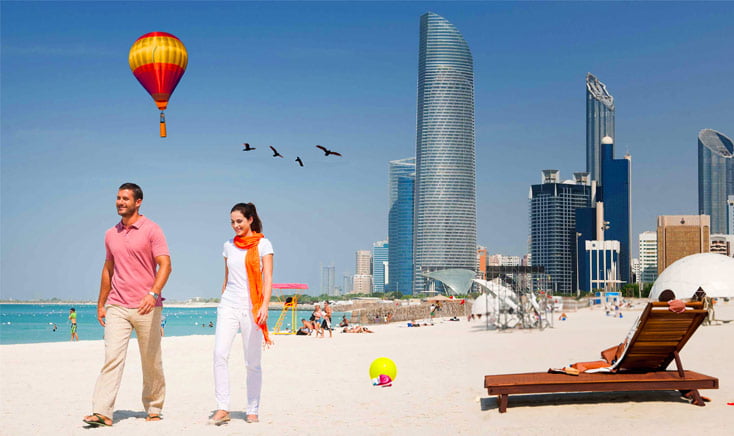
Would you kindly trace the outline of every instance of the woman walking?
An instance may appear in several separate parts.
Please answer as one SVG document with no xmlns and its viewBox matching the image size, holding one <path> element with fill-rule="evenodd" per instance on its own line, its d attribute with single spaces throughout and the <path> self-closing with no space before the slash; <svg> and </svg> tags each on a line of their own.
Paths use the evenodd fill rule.
<svg viewBox="0 0 734 436">
<path fill-rule="evenodd" d="M 235 238 L 225 241 L 223 252 L 225 264 L 221 300 L 217 310 L 214 357 L 215 395 L 218 409 L 209 421 L 217 426 L 230 422 L 230 394 L 228 372 L 228 359 L 234 338 L 239 330 L 241 330 L 247 374 L 247 404 L 246 419 L 248 423 L 258 422 L 259 404 L 262 379 L 261 361 L 262 343 L 271 344 L 267 328 L 268 308 L 272 290 L 273 250 L 271 242 L 262 235 L 262 225 L 253 203 L 238 203 L 230 210 L 231 226 L 235 233 Z"/>
</svg>

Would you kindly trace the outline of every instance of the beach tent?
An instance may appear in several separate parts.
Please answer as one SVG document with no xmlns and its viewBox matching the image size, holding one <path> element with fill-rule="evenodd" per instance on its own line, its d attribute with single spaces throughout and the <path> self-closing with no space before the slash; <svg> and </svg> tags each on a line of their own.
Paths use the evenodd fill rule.
<svg viewBox="0 0 734 436">
<path fill-rule="evenodd" d="M 710 253 L 700 253 L 687 256 L 674 262 L 663 271 L 654 283 L 650 293 L 650 300 L 656 301 L 661 293 L 667 289 L 672 290 L 677 298 L 691 298 L 700 286 L 709 297 L 734 297 L 734 258 L 720 254 Z"/>
<path fill-rule="evenodd" d="M 452 268 L 420 274 L 424 276 L 444 283 L 450 292 L 456 294 L 466 294 L 472 286 L 472 279 L 477 274 L 473 271 L 464 269 Z"/>
</svg>

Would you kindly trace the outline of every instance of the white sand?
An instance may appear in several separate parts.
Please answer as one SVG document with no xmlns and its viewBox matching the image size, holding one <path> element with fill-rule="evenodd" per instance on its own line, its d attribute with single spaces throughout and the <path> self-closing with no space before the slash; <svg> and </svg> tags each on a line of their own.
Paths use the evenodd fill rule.
<svg viewBox="0 0 734 436">
<path fill-rule="evenodd" d="M 87 435 L 91 434 L 158 435 L 230 435 L 234 434 L 315 435 L 346 433 L 353 435 L 382 435 L 593 434 L 612 431 L 618 434 L 730 434 L 734 425 L 734 397 L 734 323 L 700 328 L 681 353 L 683 367 L 720 378 L 720 389 L 700 391 L 713 400 L 704 407 L 694 407 L 673 392 L 560 394 L 541 396 L 510 396 L 508 413 L 500 414 L 494 397 L 489 397 L 483 386 L 483 375 L 544 370 L 576 361 L 597 359 L 599 351 L 622 340 L 639 311 L 626 311 L 622 319 L 607 317 L 598 310 L 583 309 L 546 331 L 485 331 L 483 322 L 440 322 L 431 327 L 409 328 L 396 325 L 375 326 L 376 334 L 334 334 L 334 339 L 294 336 L 275 336 L 276 346 L 264 353 L 263 365 L 265 373 L 259 425 L 244 423 L 244 367 L 239 338 L 235 343 L 230 361 L 233 386 L 232 423 L 218 428 L 206 423 L 213 410 L 212 336 L 166 337 L 163 342 L 167 392 L 163 422 L 145 422 L 141 402 L 141 371 L 136 341 L 131 341 L 127 363 L 112 428 L 86 429 L 80 419 L 91 411 L 91 393 L 103 359 L 102 341 L 0 346 L 0 435 Z M 369 362 L 383 355 L 396 361 L 399 373 L 392 388 L 371 387 L 368 372 Z M 719 319 L 734 319 L 734 302 L 717 305 Z"/>
</svg>

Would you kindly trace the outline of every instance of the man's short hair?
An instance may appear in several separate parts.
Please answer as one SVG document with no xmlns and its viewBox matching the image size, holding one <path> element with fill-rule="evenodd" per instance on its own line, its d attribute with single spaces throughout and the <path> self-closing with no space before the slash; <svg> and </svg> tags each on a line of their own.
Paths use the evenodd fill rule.
<svg viewBox="0 0 734 436">
<path fill-rule="evenodd" d="M 139 185 L 138 185 L 134 183 L 126 182 L 128 183 L 124 183 L 118 188 L 118 192 L 120 190 L 131 190 L 133 193 L 134 200 L 143 199 L 143 192 Z"/>
</svg>

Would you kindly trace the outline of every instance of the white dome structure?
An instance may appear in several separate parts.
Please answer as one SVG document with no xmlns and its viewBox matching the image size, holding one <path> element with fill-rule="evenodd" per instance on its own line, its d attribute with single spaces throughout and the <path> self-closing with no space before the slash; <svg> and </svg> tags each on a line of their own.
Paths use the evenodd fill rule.
<svg viewBox="0 0 734 436">
<path fill-rule="evenodd" d="M 734 258 L 720 254 L 708 253 L 702 253 L 687 256 L 673 263 L 665 269 L 654 283 L 650 293 L 650 299 L 656 301 L 661 293 L 667 289 L 672 290 L 677 298 L 691 298 L 700 286 L 709 297 L 734 297 Z"/>
</svg>

